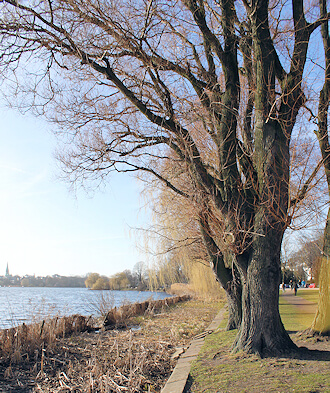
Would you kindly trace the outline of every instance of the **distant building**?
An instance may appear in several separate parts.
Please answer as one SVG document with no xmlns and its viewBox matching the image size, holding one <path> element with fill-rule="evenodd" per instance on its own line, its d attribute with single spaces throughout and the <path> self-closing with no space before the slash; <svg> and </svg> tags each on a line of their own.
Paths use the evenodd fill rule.
<svg viewBox="0 0 330 393">
<path fill-rule="evenodd" d="M 6 271 L 5 275 L 6 277 L 10 277 L 9 268 L 8 263 L 7 261 Z"/>
</svg>

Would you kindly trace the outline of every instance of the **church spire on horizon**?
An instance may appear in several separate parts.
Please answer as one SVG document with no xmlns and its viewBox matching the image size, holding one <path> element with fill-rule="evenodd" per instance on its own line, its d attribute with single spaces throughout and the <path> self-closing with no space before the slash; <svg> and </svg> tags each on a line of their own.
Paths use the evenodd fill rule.
<svg viewBox="0 0 330 393">
<path fill-rule="evenodd" d="M 6 272 L 5 276 L 8 277 L 10 275 L 9 272 L 9 268 L 8 263 L 7 261 Z"/>
</svg>

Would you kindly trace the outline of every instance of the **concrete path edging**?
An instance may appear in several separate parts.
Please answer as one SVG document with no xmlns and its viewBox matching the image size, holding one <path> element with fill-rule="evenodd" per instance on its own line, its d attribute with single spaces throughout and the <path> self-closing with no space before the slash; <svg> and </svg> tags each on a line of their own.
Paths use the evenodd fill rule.
<svg viewBox="0 0 330 393">
<path fill-rule="evenodd" d="M 224 312 L 224 308 L 222 308 L 204 332 L 198 335 L 193 339 L 188 348 L 180 357 L 170 377 L 164 387 L 161 391 L 161 393 L 183 393 L 190 371 L 192 361 L 196 359 L 204 343 L 205 337 L 216 330 L 222 321 Z"/>
</svg>

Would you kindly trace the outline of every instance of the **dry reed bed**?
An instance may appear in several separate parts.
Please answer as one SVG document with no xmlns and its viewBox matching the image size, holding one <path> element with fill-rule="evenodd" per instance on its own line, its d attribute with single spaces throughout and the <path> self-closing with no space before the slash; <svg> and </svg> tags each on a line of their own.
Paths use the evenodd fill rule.
<svg viewBox="0 0 330 393">
<path fill-rule="evenodd" d="M 76 333 L 90 330 L 94 330 L 93 326 L 94 322 L 93 318 L 80 315 L 73 315 L 66 317 L 57 317 L 53 318 L 29 325 L 24 324 L 13 328 L 0 330 L 0 360 L 2 364 L 16 364 L 29 359 L 31 356 L 36 357 L 46 348 L 51 347 L 55 344 L 57 338 L 67 336 Z"/>
<path fill-rule="evenodd" d="M 23 324 L 13 328 L 0 330 L 0 358 L 2 362 L 19 363 L 25 358 L 29 358 L 31 355 L 35 356 L 37 352 L 47 347 L 51 347 L 59 337 L 64 337 L 81 332 L 98 330 L 103 326 L 107 328 L 125 327 L 130 318 L 152 312 L 160 309 L 165 306 L 173 305 L 189 299 L 189 296 L 175 296 L 175 297 L 154 301 L 150 300 L 138 303 L 124 305 L 119 308 L 115 307 L 109 310 L 102 322 L 102 326 L 96 326 L 100 323 L 90 316 L 74 315 L 63 317 L 49 318 L 30 325 Z"/>
<path fill-rule="evenodd" d="M 149 313 L 154 312 L 161 309 L 166 306 L 167 307 L 190 299 L 190 295 L 184 295 L 180 296 L 176 296 L 155 301 L 151 300 L 147 300 L 143 302 L 139 303 L 124 305 L 118 308 L 114 307 L 107 313 L 103 321 L 103 325 L 107 328 L 112 328 L 124 325 L 125 326 L 126 322 L 129 318 L 143 315 L 145 313 Z"/>
<path fill-rule="evenodd" d="M 124 314 L 128 315 L 127 324 L 141 324 L 140 330 L 102 330 L 98 332 L 87 332 L 91 329 L 90 320 L 80 327 L 86 332 L 78 334 L 78 320 L 72 323 L 71 333 L 69 328 L 70 324 L 66 321 L 67 330 L 57 320 L 58 334 L 47 332 L 47 323 L 35 326 L 35 331 L 32 335 L 35 341 L 34 352 L 28 340 L 23 340 L 24 334 L 20 326 L 16 331 L 16 338 L 11 340 L 16 346 L 16 350 L 21 345 L 20 352 L 13 353 L 11 358 L 0 357 L 0 391 L 9 392 L 143 392 L 158 392 L 170 374 L 174 365 L 171 356 L 175 351 L 177 346 L 185 346 L 193 336 L 203 331 L 218 310 L 219 304 L 208 304 L 206 308 L 201 302 L 191 301 L 170 308 L 164 304 L 157 315 L 156 306 L 149 302 L 142 317 L 131 317 L 134 313 L 139 315 L 142 308 L 125 306 L 122 310 L 116 309 L 120 318 L 116 321 L 122 326 Z M 49 339 L 46 346 L 45 337 Z"/>
</svg>

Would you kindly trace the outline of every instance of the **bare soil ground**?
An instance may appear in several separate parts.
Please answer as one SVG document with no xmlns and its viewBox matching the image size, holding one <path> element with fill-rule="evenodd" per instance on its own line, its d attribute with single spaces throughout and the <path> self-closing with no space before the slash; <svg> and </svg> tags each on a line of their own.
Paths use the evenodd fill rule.
<svg viewBox="0 0 330 393">
<path fill-rule="evenodd" d="M 85 332 L 66 338 L 57 339 L 53 346 L 36 351 L 34 358 L 26 356 L 19 362 L 12 361 L 9 363 L 0 358 L 0 392 L 10 393 L 15 392 L 91 392 L 159 392 L 172 372 L 176 361 L 170 358 L 178 348 L 187 346 L 192 337 L 204 331 L 207 326 L 221 307 L 220 303 L 212 302 L 208 303 L 192 300 L 172 307 L 164 308 L 160 313 L 132 319 L 128 321 L 128 328 L 121 330 L 112 330 L 89 333 Z"/>
</svg>

